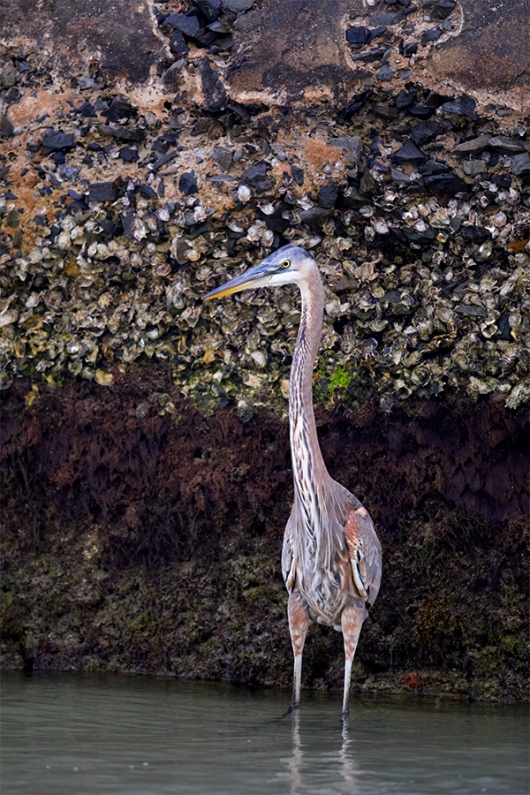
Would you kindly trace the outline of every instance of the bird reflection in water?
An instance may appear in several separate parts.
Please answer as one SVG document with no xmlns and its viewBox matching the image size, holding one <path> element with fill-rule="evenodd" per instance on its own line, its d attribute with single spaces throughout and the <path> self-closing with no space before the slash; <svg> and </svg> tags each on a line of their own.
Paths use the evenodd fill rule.
<svg viewBox="0 0 530 795">
<path fill-rule="evenodd" d="M 348 724 L 343 721 L 340 745 L 336 751 L 331 750 L 329 746 L 316 752 L 314 744 L 308 742 L 302 743 L 300 731 L 300 712 L 293 712 L 291 718 L 292 722 L 291 727 L 292 750 L 291 755 L 280 760 L 286 769 L 277 773 L 277 779 L 289 782 L 291 795 L 304 795 L 313 790 L 321 792 L 354 795 L 358 790 L 357 783 L 359 774 L 353 758 Z"/>
</svg>

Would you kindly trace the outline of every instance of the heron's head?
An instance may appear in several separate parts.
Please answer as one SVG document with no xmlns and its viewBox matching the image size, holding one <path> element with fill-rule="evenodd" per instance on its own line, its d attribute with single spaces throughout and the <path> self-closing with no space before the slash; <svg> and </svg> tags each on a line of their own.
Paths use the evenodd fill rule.
<svg viewBox="0 0 530 795">
<path fill-rule="evenodd" d="M 247 289 L 265 286 L 279 286 L 292 283 L 300 284 L 309 279 L 318 270 L 314 258 L 304 249 L 297 246 L 287 245 L 277 250 L 256 266 L 221 286 L 211 291 L 204 296 L 204 300 L 210 300 L 214 298 L 218 298 Z"/>
</svg>

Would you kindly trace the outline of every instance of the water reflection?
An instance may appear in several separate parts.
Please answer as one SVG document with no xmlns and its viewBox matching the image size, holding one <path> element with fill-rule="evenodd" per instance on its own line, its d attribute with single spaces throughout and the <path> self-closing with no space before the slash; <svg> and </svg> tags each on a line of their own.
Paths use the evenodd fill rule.
<svg viewBox="0 0 530 795">
<path fill-rule="evenodd" d="M 30 677 L 2 675 L 1 767 L 2 791 L 11 795 L 41 795 L 74 793 L 82 795 L 330 795 L 528 795 L 528 718 L 526 708 L 442 703 L 412 699 L 352 699 L 349 725 L 340 721 L 340 695 L 305 693 L 301 711 L 281 719 L 289 694 L 280 692 L 159 678 L 36 674 Z"/>
<path fill-rule="evenodd" d="M 296 711 L 291 716 L 291 736 L 292 748 L 291 755 L 280 759 L 286 770 L 277 774 L 278 781 L 288 781 L 290 795 L 306 795 L 314 784 L 315 774 L 315 766 L 322 768 L 319 772 L 321 777 L 330 781 L 337 780 L 337 772 L 343 781 L 332 791 L 349 793 L 349 795 L 356 795 L 358 791 L 356 782 L 358 777 L 356 764 L 353 758 L 352 744 L 348 723 L 343 721 L 341 731 L 336 733 L 337 750 L 323 755 L 321 759 L 314 759 L 314 749 L 309 745 L 306 752 L 301 736 L 301 722 L 300 711 Z M 306 777 L 304 781 L 304 772 Z"/>
</svg>

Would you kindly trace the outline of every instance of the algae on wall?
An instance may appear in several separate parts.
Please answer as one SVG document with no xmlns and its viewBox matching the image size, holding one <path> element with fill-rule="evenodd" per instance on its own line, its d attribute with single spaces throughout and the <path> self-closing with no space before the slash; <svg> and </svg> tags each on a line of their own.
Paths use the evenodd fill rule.
<svg viewBox="0 0 530 795">
<path fill-rule="evenodd" d="M 245 423 L 230 406 L 206 418 L 180 397 L 163 367 L 150 365 L 118 380 L 105 393 L 86 382 L 69 382 L 61 389 L 45 389 L 26 407 L 29 384 L 21 380 L 4 399 L 2 485 L 5 508 L 2 518 L 2 664 L 11 667 L 158 672 L 288 686 L 292 663 L 280 569 L 281 539 L 292 495 L 287 423 L 263 410 Z M 416 691 L 493 699 L 525 698 L 528 521 L 525 511 L 528 418 L 524 412 L 507 414 L 501 402 L 465 400 L 418 402 L 411 411 L 381 412 L 376 401 L 362 411 L 342 405 L 331 411 L 317 410 L 323 453 L 331 472 L 370 507 L 384 547 L 384 579 L 379 600 L 371 611 L 356 658 L 355 687 L 367 690 Z M 341 687 L 342 655 L 340 635 L 320 629 L 309 636 L 304 673 L 307 686 Z M 160 408 L 168 397 L 175 404 L 179 422 Z"/>
</svg>

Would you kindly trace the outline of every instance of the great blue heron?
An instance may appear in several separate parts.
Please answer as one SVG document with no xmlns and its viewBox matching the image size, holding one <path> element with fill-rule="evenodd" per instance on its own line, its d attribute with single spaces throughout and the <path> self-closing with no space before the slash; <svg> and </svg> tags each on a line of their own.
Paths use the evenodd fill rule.
<svg viewBox="0 0 530 795">
<path fill-rule="evenodd" d="M 206 295 L 205 300 L 222 297 L 245 289 L 294 283 L 300 288 L 302 299 L 301 320 L 291 368 L 289 400 L 290 439 L 294 480 L 294 502 L 284 535 L 282 558 L 282 571 L 288 594 L 288 618 L 294 657 L 294 678 L 291 711 L 299 707 L 303 648 L 310 620 L 333 627 L 344 634 L 345 666 L 342 716 L 348 716 L 352 664 L 362 625 L 378 593 L 381 577 L 382 551 L 371 518 L 359 500 L 330 476 L 324 463 L 318 441 L 312 398 L 312 372 L 320 342 L 324 302 L 324 288 L 316 262 L 308 252 L 300 247 L 289 245 L 279 249 L 256 266 Z"/>
</svg>

